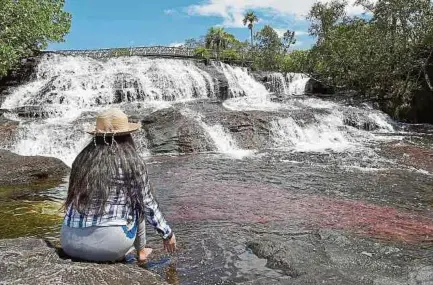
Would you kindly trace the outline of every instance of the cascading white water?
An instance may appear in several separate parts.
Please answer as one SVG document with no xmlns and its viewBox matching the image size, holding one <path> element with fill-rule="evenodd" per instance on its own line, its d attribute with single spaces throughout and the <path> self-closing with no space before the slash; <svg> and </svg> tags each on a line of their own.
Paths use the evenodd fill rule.
<svg viewBox="0 0 433 285">
<path fill-rule="evenodd" d="M 164 59 L 151 59 L 132 57 L 113 58 L 106 61 L 100 61 L 85 57 L 78 57 L 52 55 L 44 57 L 38 66 L 34 81 L 15 90 L 12 96 L 8 97 L 1 107 L 9 109 L 21 106 L 32 105 L 41 105 L 48 111 L 56 110 L 59 116 L 64 117 L 66 113 L 92 109 L 101 105 L 134 101 L 147 102 L 188 100 L 195 98 L 201 98 L 214 97 L 214 84 L 210 75 L 188 61 Z"/>
<path fill-rule="evenodd" d="M 304 95 L 306 91 L 306 85 L 310 79 L 307 75 L 300 73 L 288 73 L 285 75 L 279 72 L 275 72 L 270 74 L 269 75 L 273 91 L 279 94 L 292 95 Z"/>
<path fill-rule="evenodd" d="M 36 106 L 36 112 L 49 114 L 48 118 L 31 121 L 23 120 L 20 126 L 17 141 L 11 150 L 24 155 L 41 155 L 58 157 L 70 165 L 79 151 L 91 138 L 82 130 L 90 127 L 89 123 L 90 117 L 85 121 L 82 115 L 88 112 L 94 113 L 113 104 L 120 106 L 129 102 L 143 102 L 141 107 L 149 111 L 167 107 L 170 101 L 178 102 L 198 98 L 214 97 L 214 83 L 210 75 L 200 69 L 190 61 L 163 59 L 150 59 L 134 57 L 115 58 L 104 61 L 83 57 L 51 55 L 43 57 L 37 67 L 34 80 L 13 90 L 11 95 L 7 97 L 1 107 L 5 109 L 13 109 L 25 106 Z M 144 148 L 146 143 L 142 141 Z"/>
<path fill-rule="evenodd" d="M 91 138 L 83 131 L 93 126 L 95 113 L 109 106 L 119 106 L 143 115 L 158 109 L 170 107 L 172 102 L 181 102 L 198 98 L 215 97 L 215 84 L 210 75 L 199 68 L 192 62 L 180 60 L 139 58 L 135 57 L 98 60 L 82 57 L 74 57 L 51 55 L 43 58 L 37 68 L 34 80 L 11 91 L 11 95 L 7 97 L 1 108 L 12 109 L 30 105 L 37 108 L 33 111 L 49 115 L 45 118 L 31 119 L 21 119 L 17 141 L 11 146 L 11 150 L 20 154 L 52 156 L 60 158 L 70 165 L 74 157 Z M 288 102 L 280 103 L 272 102 L 270 95 L 263 84 L 256 81 L 248 72 L 246 68 L 215 64 L 216 68 L 226 76 L 231 94 L 235 97 L 223 102 L 224 108 L 235 111 L 245 111 L 260 110 L 281 112 L 285 118 L 272 122 L 271 137 L 276 148 L 290 150 L 317 151 L 330 149 L 336 151 L 354 149 L 364 142 L 374 138 L 374 134 L 358 129 L 363 124 L 372 124 L 382 132 L 392 132 L 393 128 L 386 116 L 378 111 L 349 107 L 340 104 L 313 98 L 289 97 Z M 208 134 L 215 144 L 219 152 L 235 157 L 241 158 L 252 153 L 238 147 L 235 141 L 221 125 L 217 124 L 211 126 L 205 123 L 201 114 L 186 110 Z M 277 76 L 281 82 L 286 81 L 286 93 L 303 94 L 308 77 L 301 74 L 288 74 L 286 78 L 282 76 Z M 307 123 L 301 118 L 288 114 L 292 112 L 310 112 L 315 119 Z M 149 155 L 145 136 L 141 135 L 137 143 L 143 155 Z M 360 125 L 346 124 L 347 113 Z"/>
<path fill-rule="evenodd" d="M 306 75 L 301 73 L 288 73 L 286 74 L 287 84 L 287 90 L 286 94 L 291 95 L 301 95 L 305 94 L 306 90 L 306 86 L 308 82 L 311 78 Z"/>
<path fill-rule="evenodd" d="M 227 79 L 229 84 L 229 88 L 232 95 L 232 97 L 239 97 L 244 96 L 260 98 L 266 98 L 269 93 L 264 86 L 253 79 L 248 73 L 247 68 L 241 67 L 234 67 L 224 63 L 215 66 L 222 71 Z"/>
<path fill-rule="evenodd" d="M 216 68 L 220 70 L 224 74 L 228 81 L 229 86 L 229 90 L 233 98 L 229 99 L 224 102 L 224 107 L 233 110 L 276 110 L 280 108 L 280 105 L 270 101 L 270 94 L 264 85 L 256 81 L 248 72 L 247 68 L 241 67 L 235 67 L 222 63 L 220 64 L 214 64 Z"/>
<path fill-rule="evenodd" d="M 220 124 L 216 124 L 211 126 L 205 123 L 202 115 L 189 109 L 182 109 L 182 114 L 195 120 L 206 132 L 212 140 L 217 148 L 218 152 L 225 154 L 231 157 L 240 159 L 244 157 L 252 154 L 253 152 L 249 150 L 244 150 L 239 148 L 236 142 L 226 130 Z"/>
<path fill-rule="evenodd" d="M 329 109 L 331 113 L 318 114 L 314 114 L 314 118 L 307 122 L 303 120 L 297 120 L 290 116 L 286 118 L 277 120 L 271 123 L 271 130 L 273 142 L 276 148 L 294 151 L 311 152 L 319 152 L 331 150 L 337 152 L 352 150 L 360 150 L 365 143 L 372 140 L 376 140 L 380 138 L 373 133 L 365 131 L 346 125 L 344 121 L 345 116 L 343 111 L 346 109 L 333 108 L 335 109 Z M 394 131 L 393 127 L 386 119 L 385 115 L 376 113 L 372 113 L 364 116 L 370 119 L 378 128 L 378 132 L 390 133 Z"/>
<path fill-rule="evenodd" d="M 271 81 L 272 89 L 273 91 L 278 93 L 279 94 L 287 94 L 287 85 L 286 80 L 283 74 L 279 72 L 274 72 L 276 73 L 271 73 L 269 76 Z"/>
</svg>

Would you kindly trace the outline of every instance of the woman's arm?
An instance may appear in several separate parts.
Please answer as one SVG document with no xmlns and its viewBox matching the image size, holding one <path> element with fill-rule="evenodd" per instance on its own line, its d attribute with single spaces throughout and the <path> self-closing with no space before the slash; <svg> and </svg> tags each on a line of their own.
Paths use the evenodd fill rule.
<svg viewBox="0 0 433 285">
<path fill-rule="evenodd" d="M 145 189 L 143 189 L 143 195 L 145 206 L 145 213 L 148 223 L 152 225 L 155 229 L 162 237 L 165 240 L 169 240 L 173 235 L 172 231 L 159 208 L 159 206 L 157 202 L 153 196 L 151 192 L 151 188 L 147 173 L 147 170 L 144 177 L 145 181 Z"/>
</svg>

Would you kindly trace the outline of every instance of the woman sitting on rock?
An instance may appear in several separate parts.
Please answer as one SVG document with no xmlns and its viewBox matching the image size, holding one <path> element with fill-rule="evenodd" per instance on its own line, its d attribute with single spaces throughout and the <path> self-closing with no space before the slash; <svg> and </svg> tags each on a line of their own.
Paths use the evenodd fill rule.
<svg viewBox="0 0 433 285">
<path fill-rule="evenodd" d="M 66 212 L 61 232 L 61 242 L 64 252 L 74 258 L 92 261 L 115 261 L 122 260 L 127 253 L 135 247 L 140 261 L 146 260 L 152 249 L 146 248 L 145 219 L 149 222 L 163 238 L 164 249 L 172 253 L 176 248 L 176 239 L 171 229 L 166 222 L 152 194 L 146 166 L 137 152 L 131 134 L 139 129 L 141 125 L 134 123 L 129 123 L 126 115 L 120 109 L 111 109 L 97 116 L 95 130 L 87 131 L 95 137 L 77 157 L 73 163 L 70 177 L 68 193 L 65 205 Z"/>
</svg>

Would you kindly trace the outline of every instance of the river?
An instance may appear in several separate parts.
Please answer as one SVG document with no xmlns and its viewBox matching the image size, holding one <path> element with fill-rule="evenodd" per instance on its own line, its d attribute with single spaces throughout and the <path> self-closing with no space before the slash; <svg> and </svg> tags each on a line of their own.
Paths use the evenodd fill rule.
<svg viewBox="0 0 433 285">
<path fill-rule="evenodd" d="M 344 100 L 334 100 L 304 95 L 308 77 L 298 74 L 272 74 L 272 83 L 279 94 L 273 94 L 244 68 L 214 63 L 212 68 L 227 79 L 229 99 L 220 99 L 220 83 L 208 70 L 191 61 L 169 59 L 117 58 L 107 60 L 51 55 L 41 59 L 32 80 L 14 89 L 0 107 L 9 110 L 8 118 L 20 121 L 18 137 L 7 149 L 22 155 L 55 156 L 70 166 L 74 158 L 91 138 L 82 131 L 91 126 L 95 114 L 109 106 L 119 106 L 133 118 L 143 120 L 143 131 L 133 135 L 141 154 L 147 163 L 155 194 L 178 237 L 179 251 L 172 257 L 162 252 L 159 238 L 149 229 L 149 244 L 156 249 L 148 268 L 159 274 L 171 284 L 433 284 L 432 252 L 433 238 L 433 134 L 431 126 L 412 126 L 395 122 L 386 115 L 367 104 L 351 104 Z M 37 200 L 61 201 L 65 198 L 67 184 L 37 194 Z M 37 235 L 54 240 L 58 238 L 58 224 L 37 231 Z M 23 106 L 28 106 L 25 116 L 19 116 Z M 179 119 L 166 121 L 172 113 Z M 144 119 L 154 115 L 156 120 Z M 186 137 L 186 143 L 178 142 Z"/>
</svg>

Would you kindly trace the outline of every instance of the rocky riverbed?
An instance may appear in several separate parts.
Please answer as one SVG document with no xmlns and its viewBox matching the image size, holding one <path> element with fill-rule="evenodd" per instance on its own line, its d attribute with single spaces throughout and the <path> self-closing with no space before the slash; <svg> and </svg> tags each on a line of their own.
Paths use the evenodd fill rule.
<svg viewBox="0 0 433 285">
<path fill-rule="evenodd" d="M 432 253 L 433 245 L 433 152 L 432 127 L 427 125 L 405 125 L 395 122 L 368 104 L 343 99 L 337 101 L 303 95 L 312 88 L 306 75 L 256 74 L 257 80 L 245 69 L 222 64 L 205 65 L 183 60 L 132 58 L 102 60 L 52 55 L 40 61 L 37 69 L 25 80 L 1 90 L 0 137 L 0 194 L 0 259 L 1 283 L 22 284 L 67 282 L 158 284 L 163 281 L 172 284 L 384 284 L 433 285 Z M 142 267 L 136 264 L 93 264 L 71 261 L 57 249 L 62 214 L 61 207 L 66 194 L 68 169 L 77 153 L 92 139 L 83 131 L 94 124 L 95 114 L 111 106 L 122 108 L 134 122 L 142 122 L 142 130 L 134 134 L 138 150 L 146 161 L 157 198 L 179 241 L 179 251 L 173 255 L 164 254 L 160 238 L 149 227 L 148 241 L 154 252 L 150 261 Z"/>
</svg>

